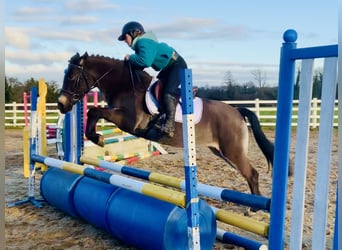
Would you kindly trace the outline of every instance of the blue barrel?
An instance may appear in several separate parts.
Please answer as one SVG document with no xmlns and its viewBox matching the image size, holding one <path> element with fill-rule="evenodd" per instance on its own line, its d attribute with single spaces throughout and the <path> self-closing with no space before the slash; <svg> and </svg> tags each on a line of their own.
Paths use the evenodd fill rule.
<svg viewBox="0 0 342 250">
<path fill-rule="evenodd" d="M 188 248 L 187 215 L 185 209 L 176 206 L 172 204 L 121 188 L 119 188 L 113 195 L 110 200 L 107 212 L 107 218 L 110 228 L 110 232 L 114 237 L 140 249 L 160 250 L 161 249 L 183 250 Z M 206 202 L 200 200 L 199 205 L 200 219 L 199 217 L 200 227 L 200 235 L 201 249 L 212 249 L 214 243 L 216 238 L 216 220 L 212 210 Z"/>
<path fill-rule="evenodd" d="M 65 212 L 75 217 L 79 217 L 93 225 L 107 231 L 116 238 L 124 242 L 129 245 L 142 249 L 170 249 L 175 250 L 179 249 L 183 250 L 188 248 L 188 238 L 187 217 L 186 210 L 169 203 L 121 188 L 83 176 L 75 174 L 56 168 L 49 168 L 42 177 L 40 186 L 42 195 L 47 202 Z M 205 201 L 200 200 L 199 205 L 199 215 L 201 249 L 212 249 L 216 236 L 216 221 L 215 216 L 210 207 Z"/>
<path fill-rule="evenodd" d="M 73 200 L 75 209 L 78 215 L 92 225 L 107 231 L 110 229 L 107 226 L 106 216 L 107 204 L 111 196 L 118 188 L 118 187 L 86 177 L 84 177 L 79 181 L 74 190 L 74 196 Z"/>
<path fill-rule="evenodd" d="M 74 217 L 79 217 L 75 209 L 73 200 L 74 194 L 74 190 L 77 184 L 83 177 L 77 174 L 67 172 L 57 168 L 49 168 L 42 177 L 40 183 L 40 189 L 42 197 L 51 205 L 57 208 Z"/>
</svg>

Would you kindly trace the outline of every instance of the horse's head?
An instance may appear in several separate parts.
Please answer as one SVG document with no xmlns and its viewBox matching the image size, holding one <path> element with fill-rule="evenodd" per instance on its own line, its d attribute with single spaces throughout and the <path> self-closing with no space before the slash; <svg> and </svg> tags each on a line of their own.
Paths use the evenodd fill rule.
<svg viewBox="0 0 342 250">
<path fill-rule="evenodd" d="M 132 93 L 132 96 L 136 96 L 137 92 L 144 94 L 150 83 L 152 78 L 148 73 L 140 70 L 132 71 L 130 65 L 121 60 L 117 60 L 112 58 L 100 56 L 89 56 L 86 52 L 81 57 L 77 52 L 69 61 L 68 67 L 65 71 L 63 85 L 58 100 L 58 108 L 61 113 L 67 113 L 72 109 L 73 105 L 82 99 L 84 95 L 97 86 L 102 91 L 107 98 L 112 98 L 113 93 L 119 95 L 124 92 L 127 93 Z"/>
<path fill-rule="evenodd" d="M 69 60 L 69 64 L 65 72 L 62 89 L 60 92 L 58 100 L 58 108 L 62 114 L 68 112 L 72 109 L 72 106 L 84 97 L 84 95 L 97 85 L 96 75 L 91 68 L 92 67 L 87 67 L 86 63 L 88 56 L 87 52 L 80 56 L 78 52 Z"/>
</svg>

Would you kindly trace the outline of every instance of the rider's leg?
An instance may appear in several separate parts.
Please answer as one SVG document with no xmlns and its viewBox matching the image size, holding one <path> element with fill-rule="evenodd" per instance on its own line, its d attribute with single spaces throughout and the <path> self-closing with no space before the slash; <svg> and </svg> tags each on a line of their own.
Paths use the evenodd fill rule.
<svg viewBox="0 0 342 250">
<path fill-rule="evenodd" d="M 165 109 L 166 118 L 164 126 L 162 128 L 162 132 L 166 134 L 168 136 L 172 138 L 174 135 L 175 114 L 176 110 L 177 100 L 175 97 L 168 93 L 165 93 L 163 99 L 164 111 Z"/>
<path fill-rule="evenodd" d="M 158 74 L 158 78 L 162 80 L 163 84 L 163 108 L 166 115 L 166 120 L 164 125 L 161 130 L 164 133 L 168 136 L 172 138 L 174 135 L 175 114 L 176 110 L 177 102 L 175 95 L 177 92 L 178 86 L 180 86 L 180 70 L 187 68 L 187 64 L 180 55 L 177 60 L 172 64 L 166 68 L 165 68 Z"/>
</svg>

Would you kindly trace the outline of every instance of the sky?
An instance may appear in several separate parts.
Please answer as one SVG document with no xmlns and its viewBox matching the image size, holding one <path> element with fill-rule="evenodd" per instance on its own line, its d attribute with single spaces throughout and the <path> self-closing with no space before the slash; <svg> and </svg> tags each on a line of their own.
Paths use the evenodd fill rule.
<svg viewBox="0 0 342 250">
<path fill-rule="evenodd" d="M 69 60 L 76 52 L 102 55 L 122 59 L 127 54 L 135 53 L 125 43 L 117 40 L 123 25 L 132 20 L 142 23 L 146 31 L 153 31 L 161 42 L 166 42 L 185 58 L 188 67 L 192 69 L 193 85 L 210 87 L 224 85 L 224 76 L 228 71 L 234 81 L 241 84 L 255 80 L 252 71 L 263 72 L 267 86 L 277 85 L 280 53 L 283 33 L 288 29 L 294 29 L 298 32 L 297 47 L 336 44 L 338 39 L 338 3 L 334 0 L 301 0 L 273 1 L 265 0 L 253 1 L 241 0 L 237 1 L 219 0 L 209 1 L 175 0 L 171 1 L 105 0 L 61 0 L 57 1 L 45 0 L 5 0 L 5 73 L 7 77 L 14 77 L 23 82 L 32 77 L 36 79 L 42 78 L 62 84 L 64 72 Z M 148 67 L 147 72 L 156 77 L 157 72 Z"/>
</svg>

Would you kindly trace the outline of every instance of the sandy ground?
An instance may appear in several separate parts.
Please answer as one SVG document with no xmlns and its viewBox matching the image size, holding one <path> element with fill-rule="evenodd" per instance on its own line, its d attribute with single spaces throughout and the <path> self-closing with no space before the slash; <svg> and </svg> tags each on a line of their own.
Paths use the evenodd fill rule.
<svg viewBox="0 0 342 250">
<path fill-rule="evenodd" d="M 107 232 L 98 229 L 78 219 L 72 218 L 57 209 L 46 204 L 40 209 L 28 204 L 5 209 L 5 227 L 6 249 L 134 249 L 111 237 Z M 6 204 L 27 198 L 27 179 L 23 178 L 22 134 L 21 130 L 6 130 L 5 135 L 6 164 L 5 175 L 6 192 L 5 196 Z M 250 193 L 246 182 L 237 171 L 227 166 L 225 162 L 215 156 L 206 148 L 198 147 L 197 151 L 198 181 L 209 184 Z M 313 197 L 315 180 L 315 165 L 317 146 L 317 132 L 312 130 L 309 152 L 309 162 L 307 178 L 306 201 L 305 221 L 303 241 L 303 249 L 310 249 L 312 222 Z M 183 154 L 181 149 L 165 147 L 169 154 L 142 160 L 133 164 L 144 169 L 179 177 L 183 177 Z M 271 193 L 271 173 L 267 172 L 266 161 L 251 136 L 250 145 L 250 157 L 260 175 L 260 188 L 262 193 L 269 197 Z M 337 132 L 334 136 L 332 167 L 332 173 L 335 181 L 331 182 L 331 188 L 329 200 L 327 243 L 326 249 L 331 249 L 332 242 L 336 191 L 337 169 L 338 162 L 337 155 Z M 245 213 L 245 208 L 230 203 L 208 200 L 209 204 L 241 214 Z M 220 224 L 224 229 L 232 231 L 266 243 L 267 240 L 254 234 L 245 232 L 229 226 Z M 270 214 L 260 211 L 249 215 L 250 217 L 268 223 Z M 240 249 L 217 241 L 212 249 Z M 48 153 L 51 157 L 56 154 L 55 146 L 51 146 Z M 36 197 L 39 198 L 39 174 L 37 174 Z M 265 131 L 269 139 L 274 140 L 274 131 Z M 292 198 L 292 177 L 289 181 L 289 198 Z M 287 207 L 288 211 L 287 224 L 289 223 L 291 204 L 289 200 Z M 291 156 L 294 152 L 294 143 L 291 145 Z M 288 239 L 289 229 L 287 225 L 287 234 L 286 239 Z"/>
</svg>

